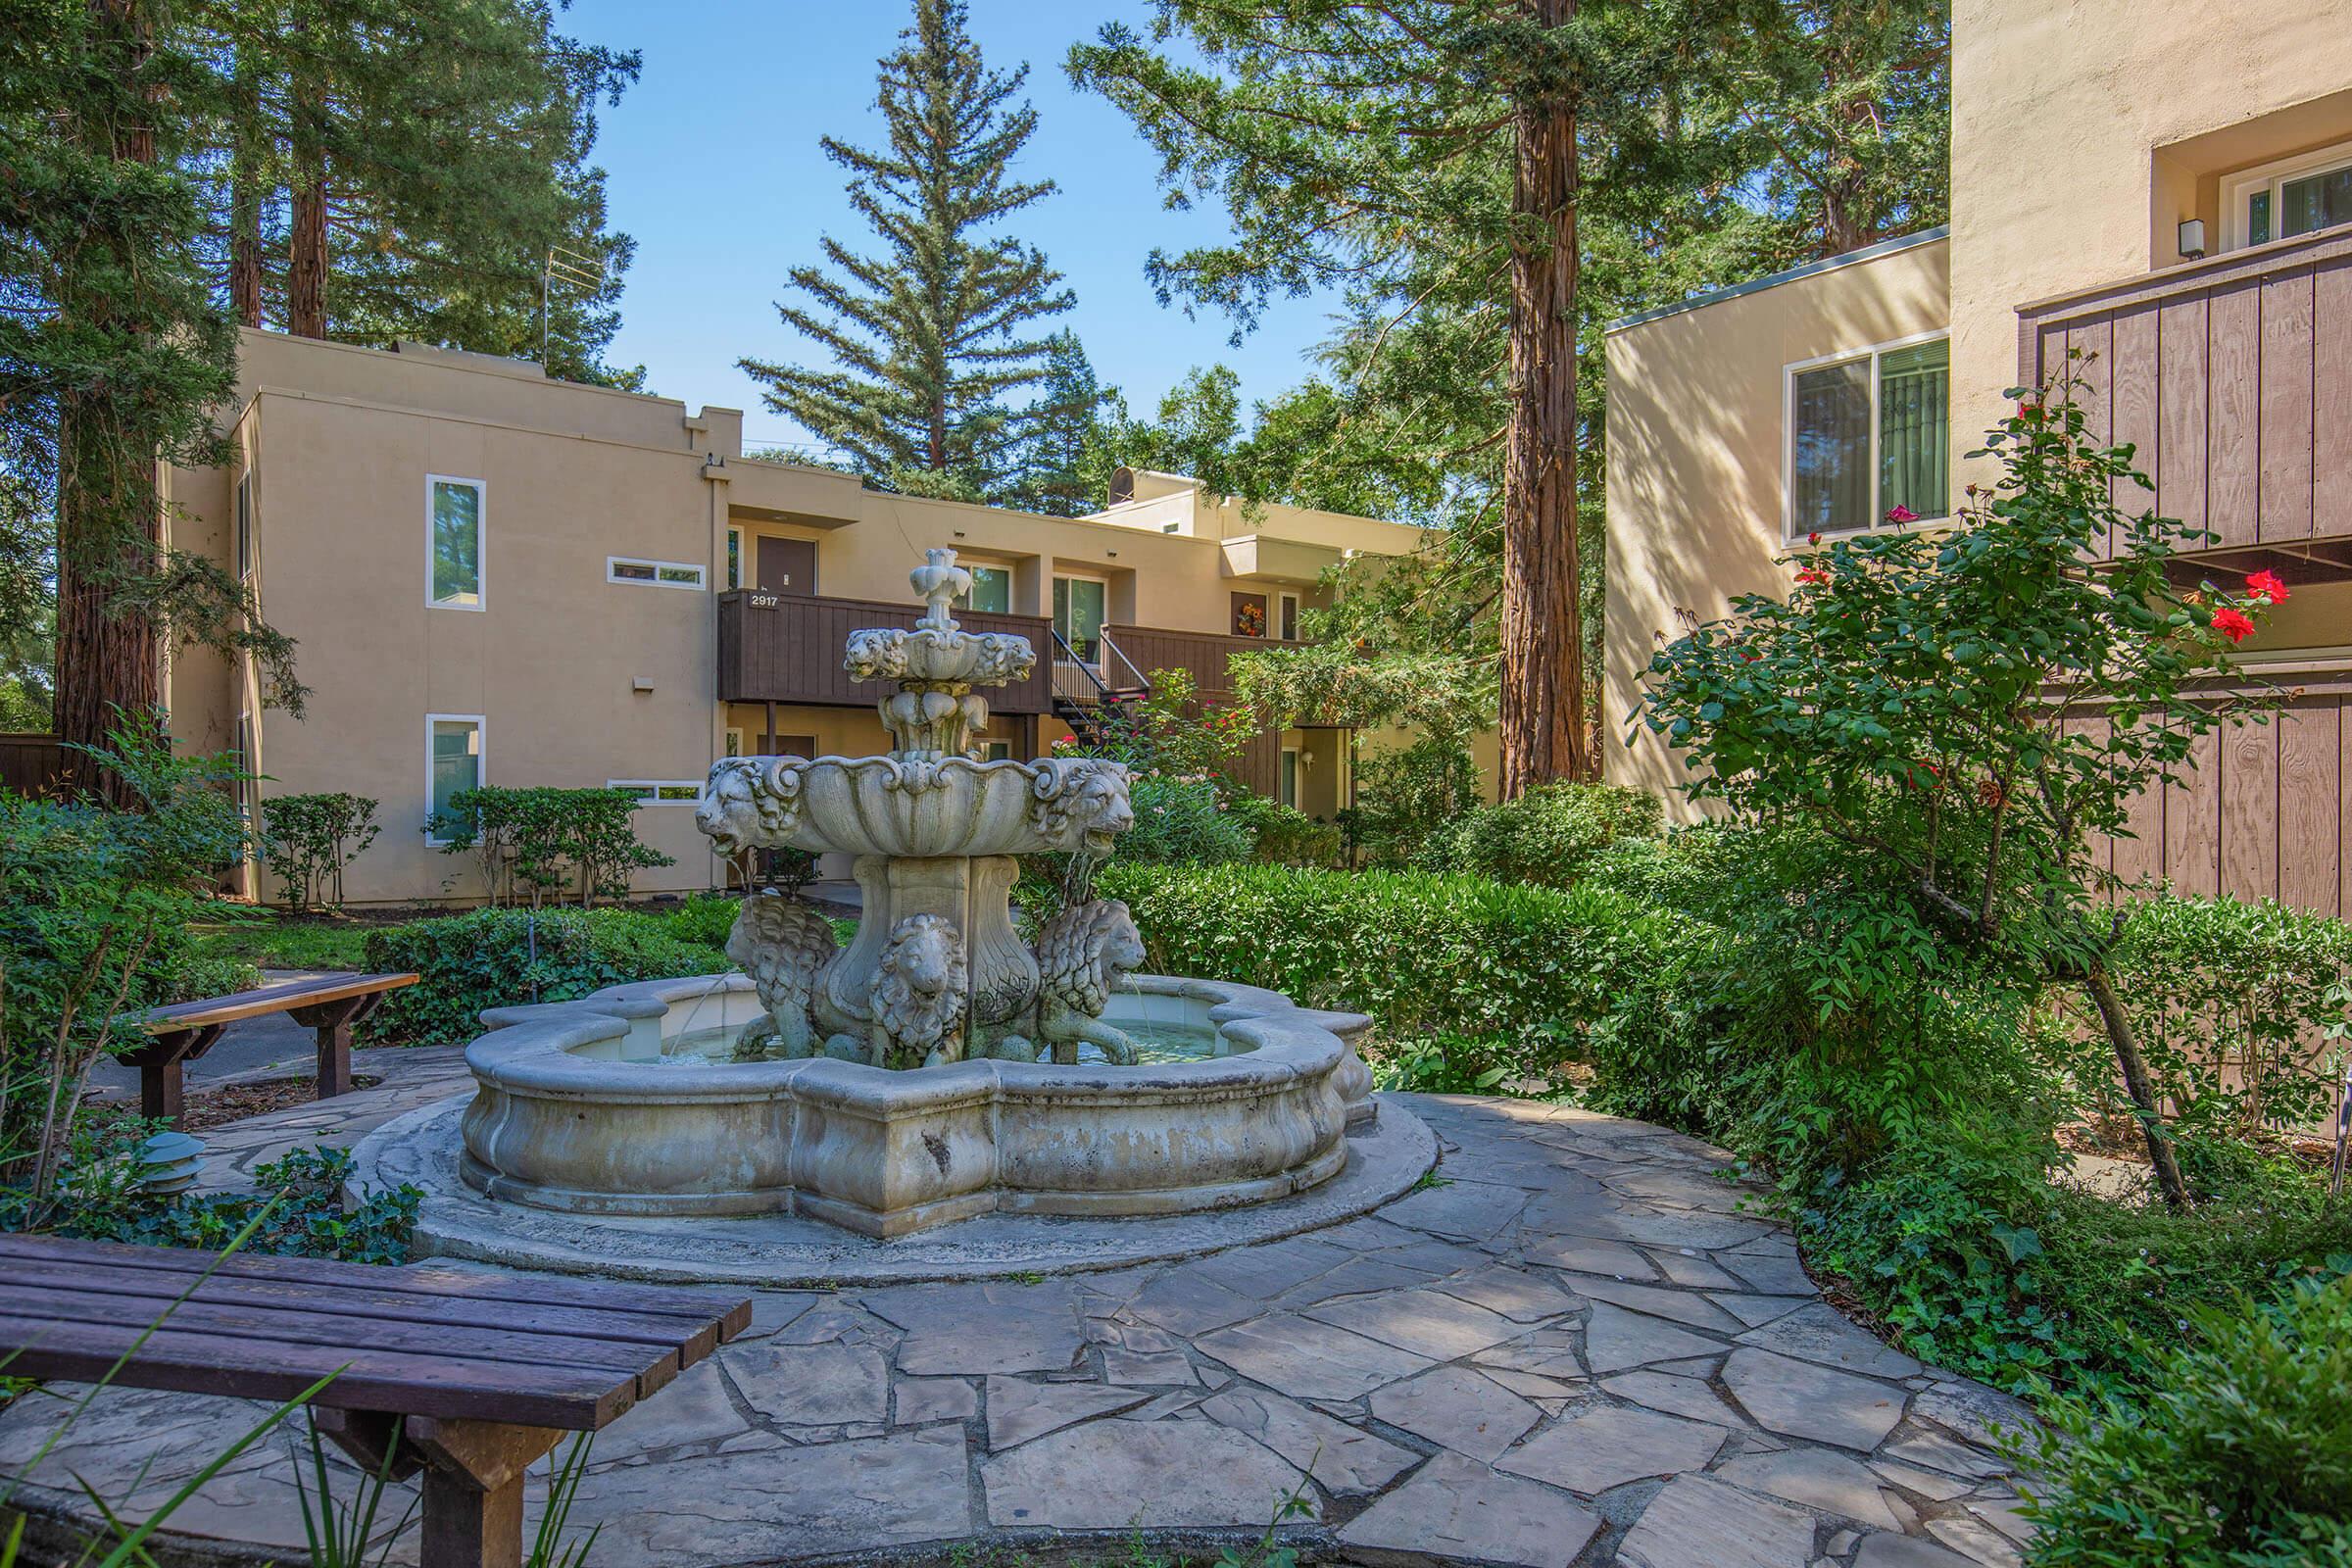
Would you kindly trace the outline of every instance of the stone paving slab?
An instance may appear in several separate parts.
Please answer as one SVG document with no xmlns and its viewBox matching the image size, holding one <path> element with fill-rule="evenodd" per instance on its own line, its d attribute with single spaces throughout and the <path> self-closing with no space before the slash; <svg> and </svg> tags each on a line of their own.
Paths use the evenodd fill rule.
<svg viewBox="0 0 2352 1568">
<path fill-rule="evenodd" d="M 2018 1401 L 1892 1352 L 1823 1303 L 1785 1235 L 1741 1204 L 1726 1156 L 1683 1136 L 1570 1108 L 1471 1097 L 1407 1097 L 1387 1102 L 1426 1121 L 1446 1179 L 1357 1218 L 1183 1260 L 1040 1278 L 760 1291 L 749 1333 L 616 1423 L 595 1445 L 574 1519 L 606 1526 L 591 1568 L 740 1568 L 772 1562 L 947 1562 L 958 1544 L 1013 1553 L 1067 1535 L 1119 1561 L 1132 1531 L 1183 1543 L 1200 1561 L 1257 1541 L 1290 1495 L 1306 1510 L 1277 1532 L 1317 1562 L 1548 1568 L 1989 1568 L 2016 1562 L 2026 1528 L 1990 1431 L 2032 1420 Z M 261 1407 L 174 1395 L 106 1390 L 20 1494 L 50 1523 L 82 1510 L 74 1473 L 136 1515 L 242 1433 Z M 221 1563 L 283 1562 L 303 1540 L 293 1478 L 307 1454 L 290 1432 L 240 1458 L 175 1523 Z M 0 1413 L 0 1470 L 27 1466 L 64 1407 L 44 1391 Z M 220 1131 L 236 1158 L 339 1129 L 306 1106 L 300 1130 L 273 1116 Z M 346 1106 L 355 1121 L 381 1116 L 410 1087 Z M 389 1560 L 415 1562 L 413 1528 Z"/>
</svg>

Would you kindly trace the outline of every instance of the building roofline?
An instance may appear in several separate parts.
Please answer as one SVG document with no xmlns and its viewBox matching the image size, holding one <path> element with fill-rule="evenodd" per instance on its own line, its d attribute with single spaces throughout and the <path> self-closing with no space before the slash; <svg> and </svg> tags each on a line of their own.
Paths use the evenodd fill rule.
<svg viewBox="0 0 2352 1568">
<path fill-rule="evenodd" d="M 1948 223 L 1911 234 L 1899 236 L 1743 282 L 1634 314 L 1607 323 L 1603 330 L 1607 334 L 1779 286 L 1799 279 L 1898 253 L 1950 237 Z"/>
</svg>

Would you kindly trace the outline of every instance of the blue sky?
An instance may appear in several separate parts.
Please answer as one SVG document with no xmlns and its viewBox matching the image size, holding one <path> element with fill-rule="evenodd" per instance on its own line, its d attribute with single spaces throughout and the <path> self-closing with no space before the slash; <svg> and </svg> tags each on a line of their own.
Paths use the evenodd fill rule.
<svg viewBox="0 0 2352 1568">
<path fill-rule="evenodd" d="M 616 109 L 602 109 L 596 159 L 608 172 L 612 222 L 638 240 L 612 360 L 647 366 L 651 390 L 688 402 L 744 408 L 748 437 L 780 442 L 806 441 L 806 433 L 760 405 L 757 385 L 734 367 L 740 355 L 789 361 L 814 352 L 773 311 L 788 267 L 816 258 L 818 234 L 829 231 L 858 251 L 871 242 L 843 200 L 844 172 L 819 151 L 821 133 L 872 146 L 881 140 L 873 100 L 874 67 L 910 16 L 902 0 L 782 0 L 655 6 L 640 0 L 576 0 L 560 24 L 573 35 L 644 52 L 643 76 Z M 1173 251 L 1225 231 L 1219 210 L 1163 211 L 1154 158 L 1124 116 L 1099 97 L 1074 91 L 1061 69 L 1069 45 L 1110 19 L 1146 20 L 1141 0 L 970 0 L 970 26 L 991 69 L 1032 63 L 1028 91 L 1040 122 L 1020 161 L 1024 178 L 1053 177 L 1062 188 L 1016 219 L 1014 232 L 1043 250 L 1079 295 L 1070 317 L 1100 374 L 1145 413 L 1193 367 L 1223 361 L 1240 372 L 1246 400 L 1271 396 L 1305 376 L 1304 351 L 1326 334 L 1331 301 L 1287 301 L 1237 350 L 1227 346 L 1232 324 L 1219 315 L 1192 319 L 1155 302 L 1143 270 L 1154 245 Z"/>
</svg>

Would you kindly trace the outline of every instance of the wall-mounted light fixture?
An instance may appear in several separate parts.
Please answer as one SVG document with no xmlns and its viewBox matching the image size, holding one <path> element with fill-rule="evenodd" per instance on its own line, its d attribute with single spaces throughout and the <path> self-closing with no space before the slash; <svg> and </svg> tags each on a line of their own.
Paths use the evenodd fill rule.
<svg viewBox="0 0 2352 1568">
<path fill-rule="evenodd" d="M 1303 751 L 1298 755 L 1302 766 L 1311 768 L 1315 762 L 1315 754 L 1310 751 Z"/>
<path fill-rule="evenodd" d="M 2178 249 L 2182 258 L 2188 260 L 2201 259 L 2206 253 L 2205 225 L 2202 220 L 2193 219 L 2180 222 L 2178 230 Z"/>
<path fill-rule="evenodd" d="M 964 530 L 953 530 L 953 537 L 959 539 L 966 537 Z"/>
<path fill-rule="evenodd" d="M 1116 559 L 1118 554 L 1117 550 L 1110 550 L 1105 552 L 1109 559 Z"/>
</svg>

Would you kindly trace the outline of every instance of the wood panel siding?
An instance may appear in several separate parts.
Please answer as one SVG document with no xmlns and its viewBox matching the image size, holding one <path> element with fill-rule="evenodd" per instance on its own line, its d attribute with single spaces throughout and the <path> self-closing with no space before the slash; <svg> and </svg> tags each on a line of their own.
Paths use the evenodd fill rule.
<svg viewBox="0 0 2352 1568">
<path fill-rule="evenodd" d="M 1234 693 L 1229 662 L 1232 655 L 1281 645 L 1268 639 L 1125 625 L 1105 626 L 1104 636 L 1137 670 L 1146 675 L 1160 669 L 1182 669 L 1191 675 L 1200 702 L 1210 705 L 1228 704 Z M 1254 793 L 1273 799 L 1279 787 L 1280 732 L 1269 730 L 1254 734 L 1235 765 L 1236 776 Z"/>
<path fill-rule="evenodd" d="M 12 733 L 0 735 L 0 789 L 23 795 L 47 794 L 65 770 L 62 742 L 54 735 Z"/>
<path fill-rule="evenodd" d="M 2346 809 L 2352 781 L 2352 667 L 2264 668 L 2263 678 L 2289 693 L 2268 722 L 2226 726 L 2204 737 L 2193 750 L 2194 768 L 2168 786 L 2150 790 L 2132 803 L 2130 836 L 2112 839 L 2094 857 L 2127 884 L 2155 883 L 2184 896 L 2278 900 L 2295 907 L 2338 917 L 2352 917 L 2352 810 Z"/>
<path fill-rule="evenodd" d="M 2078 349 L 2090 361 L 2082 396 L 2089 427 L 2134 447 L 2136 466 L 2153 482 L 2154 495 L 2127 486 L 2117 503 L 2132 514 L 2148 508 L 2217 534 L 2220 548 L 2352 535 L 2352 233 L 2339 227 L 2194 263 L 2019 308 L 2020 382 L 2040 385 Z"/>
<path fill-rule="evenodd" d="M 843 665 L 845 645 L 852 632 L 871 628 L 912 628 L 924 610 L 920 605 L 834 598 L 804 598 L 748 590 L 721 593 L 718 604 L 717 701 L 865 708 L 887 695 L 886 683 L 853 680 Z M 1011 714 L 1051 711 L 1052 622 L 1042 617 L 969 612 L 957 614 L 957 621 L 969 631 L 1009 633 L 1027 638 L 1039 658 L 1028 680 L 982 692 L 995 711 Z"/>
</svg>

